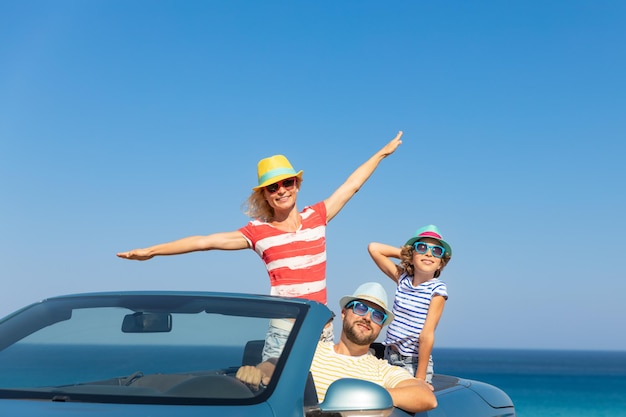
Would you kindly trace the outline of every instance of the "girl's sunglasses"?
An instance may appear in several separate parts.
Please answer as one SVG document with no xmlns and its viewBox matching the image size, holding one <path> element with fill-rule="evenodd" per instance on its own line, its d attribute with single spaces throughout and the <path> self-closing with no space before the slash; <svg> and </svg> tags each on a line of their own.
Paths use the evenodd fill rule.
<svg viewBox="0 0 626 417">
<path fill-rule="evenodd" d="M 272 194 L 277 192 L 280 188 L 281 186 L 288 190 L 294 186 L 296 182 L 296 178 L 292 177 L 269 185 L 264 188 L 268 191 L 268 192 Z"/>
<path fill-rule="evenodd" d="M 415 242 L 413 245 L 416 253 L 421 254 L 426 254 L 430 248 L 432 255 L 436 258 L 442 258 L 445 252 L 445 248 L 441 246 L 437 245 L 431 245 L 424 242 Z"/>
<path fill-rule="evenodd" d="M 354 313 L 360 316 L 366 316 L 370 311 L 372 315 L 370 315 L 372 322 L 382 326 L 387 318 L 387 314 L 382 311 L 372 308 L 361 302 L 357 301 L 352 301 L 346 305 L 345 308 L 351 308 Z"/>
</svg>

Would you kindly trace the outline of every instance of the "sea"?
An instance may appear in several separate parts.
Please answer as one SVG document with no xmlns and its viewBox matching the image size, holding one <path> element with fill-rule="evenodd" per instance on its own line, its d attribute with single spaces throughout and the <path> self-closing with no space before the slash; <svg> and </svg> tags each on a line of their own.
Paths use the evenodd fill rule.
<svg viewBox="0 0 626 417">
<path fill-rule="evenodd" d="M 451 375 L 487 382 L 500 388 L 507 393 L 515 405 L 517 417 L 626 417 L 626 351 L 537 350 L 477 349 L 434 348 L 433 355 L 435 373 Z"/>
<path fill-rule="evenodd" d="M 478 349 L 443 348 L 434 347 L 433 351 L 434 369 L 436 374 L 444 374 L 488 383 L 498 387 L 508 394 L 516 407 L 516 417 L 626 417 L 626 351 L 538 350 Z M 106 354 L 100 354 L 91 349 L 81 348 L 75 351 L 61 344 L 56 351 L 54 348 L 25 345 L 17 351 L 5 350 L 0 355 L 0 388 L 28 384 L 33 377 L 42 385 L 60 385 L 57 374 L 62 373 L 68 384 L 80 381 L 110 378 L 111 373 L 125 375 L 121 367 L 119 373 L 115 368 L 118 363 L 125 368 L 129 360 L 145 373 L 158 372 L 181 372 L 179 359 L 170 363 L 162 358 L 175 357 L 180 358 L 181 347 L 152 346 L 129 350 L 106 347 L 95 347 L 106 350 Z M 226 361 L 233 364 L 240 363 L 242 352 L 230 348 L 218 355 L 207 355 L 204 349 L 190 347 L 183 356 L 190 369 L 216 369 Z M 40 371 L 45 368 L 59 371 L 50 373 L 50 382 Z M 106 366 L 99 363 L 100 358 L 106 362 Z"/>
</svg>

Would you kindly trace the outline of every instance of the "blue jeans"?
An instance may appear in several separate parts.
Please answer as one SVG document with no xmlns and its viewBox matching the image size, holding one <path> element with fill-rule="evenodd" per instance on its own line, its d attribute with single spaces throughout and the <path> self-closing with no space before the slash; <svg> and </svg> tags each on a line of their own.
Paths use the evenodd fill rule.
<svg viewBox="0 0 626 417">
<path fill-rule="evenodd" d="M 291 331 L 293 323 L 285 319 L 272 319 L 270 322 L 262 354 L 262 360 L 266 361 L 270 358 L 279 358 Z M 323 330 L 322 334 L 320 336 L 320 341 L 331 342 L 334 340 L 333 327 L 331 322 Z"/>
<path fill-rule="evenodd" d="M 418 360 L 418 356 L 407 356 L 403 355 L 397 351 L 395 347 L 391 346 L 386 346 L 385 348 L 384 357 L 390 364 L 401 367 L 407 370 L 411 375 L 415 376 L 417 370 Z M 434 371 L 434 367 L 433 363 L 432 356 L 430 356 L 426 374 L 426 382 L 432 383 L 432 379 Z"/>
</svg>

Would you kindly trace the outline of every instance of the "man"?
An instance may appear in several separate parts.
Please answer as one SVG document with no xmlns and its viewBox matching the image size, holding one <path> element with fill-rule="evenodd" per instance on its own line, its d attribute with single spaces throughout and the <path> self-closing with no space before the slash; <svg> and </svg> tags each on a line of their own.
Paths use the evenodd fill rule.
<svg viewBox="0 0 626 417">
<path fill-rule="evenodd" d="M 393 314 L 387 307 L 387 293 L 379 283 L 370 282 L 362 284 L 352 295 L 341 297 L 340 302 L 342 321 L 342 332 L 338 343 L 326 342 L 319 342 L 310 368 L 320 403 L 324 400 L 327 389 L 332 382 L 342 378 L 355 378 L 367 380 L 385 387 L 390 394 L 394 405 L 412 413 L 430 410 L 437 406 L 437 401 L 430 387 L 425 381 L 416 379 L 406 369 L 388 364 L 385 360 L 379 359 L 372 355 L 369 350 L 371 343 L 375 341 L 383 327 L 393 320 Z M 274 365 L 270 360 L 255 366 L 244 366 L 237 371 L 237 378 L 250 385 L 257 386 L 262 383 L 266 385 L 272 376 Z"/>
</svg>

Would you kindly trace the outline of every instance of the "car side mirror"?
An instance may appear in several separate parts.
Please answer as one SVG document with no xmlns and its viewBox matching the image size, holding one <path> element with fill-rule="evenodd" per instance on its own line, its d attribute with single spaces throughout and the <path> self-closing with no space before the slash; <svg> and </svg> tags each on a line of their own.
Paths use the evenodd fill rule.
<svg viewBox="0 0 626 417">
<path fill-rule="evenodd" d="M 324 401 L 319 406 L 321 411 L 331 413 L 340 413 L 342 417 L 368 415 L 366 416 L 387 417 L 393 412 L 393 402 L 390 394 L 386 389 L 372 382 L 359 379 L 347 378 L 343 378 L 332 383 L 327 390 Z"/>
<path fill-rule="evenodd" d="M 127 333 L 145 333 L 168 332 L 172 330 L 172 318 L 170 313 L 159 313 L 137 312 L 135 313 L 126 315 L 123 320 L 122 327 L 122 332 Z"/>
</svg>

